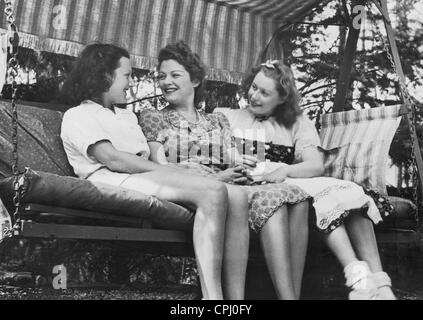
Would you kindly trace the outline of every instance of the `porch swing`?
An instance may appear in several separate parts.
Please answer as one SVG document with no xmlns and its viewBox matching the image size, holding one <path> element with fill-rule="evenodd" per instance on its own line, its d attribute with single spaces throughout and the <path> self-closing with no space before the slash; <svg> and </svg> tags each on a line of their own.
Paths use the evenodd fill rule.
<svg viewBox="0 0 423 320">
<path fill-rule="evenodd" d="M 353 58 L 360 31 L 351 29 L 346 45 L 344 61 L 341 66 L 334 103 L 333 113 L 323 115 L 322 119 L 321 142 L 324 149 L 340 148 L 338 155 L 325 155 L 325 174 L 337 178 L 353 181 L 365 188 L 377 191 L 383 196 L 387 196 L 386 183 L 386 169 L 388 165 L 388 157 L 389 149 L 402 118 L 405 120 L 410 132 L 411 150 L 411 173 L 413 180 L 413 202 L 408 200 L 394 197 L 389 197 L 394 207 L 394 217 L 390 217 L 387 224 L 381 228 L 377 228 L 378 241 L 388 243 L 413 243 L 420 246 L 422 237 L 419 215 L 421 207 L 421 187 L 423 180 L 423 162 L 415 126 L 415 108 L 408 92 L 395 38 L 389 17 L 386 0 L 372 0 L 366 4 L 370 13 L 372 2 L 382 15 L 387 34 L 388 42 L 382 38 L 381 32 L 372 14 L 372 22 L 376 27 L 378 36 L 383 44 L 389 60 L 396 74 L 403 103 L 399 106 L 386 106 L 368 109 L 349 111 L 343 111 L 350 81 Z"/>
<path fill-rule="evenodd" d="M 4 112 L 12 118 L 12 166 L 13 177 L 0 181 L 0 195 L 9 211 L 14 213 L 11 216 L 11 223 L 2 223 L 0 243 L 5 239 L 14 237 L 25 238 L 74 239 L 95 240 L 115 240 L 144 243 L 147 253 L 151 244 L 167 244 L 165 251 L 172 249 L 174 254 L 193 255 L 189 230 L 193 223 L 193 213 L 178 205 L 139 193 L 103 185 L 98 185 L 74 178 L 56 175 L 45 172 L 36 172 L 27 167 L 23 173 L 18 167 L 19 158 L 18 145 L 18 128 L 26 129 L 18 120 L 17 84 L 17 58 L 19 42 L 19 36 L 14 17 L 12 1 L 5 0 L 5 11 L 9 25 L 8 36 L 11 57 L 8 62 L 9 70 L 8 74 L 12 81 L 12 89 L 11 112 Z M 71 202 L 78 201 L 78 197 L 84 197 L 84 191 L 91 194 L 84 204 L 75 207 Z M 74 225 L 68 223 L 62 224 L 63 220 L 69 222 L 79 218 L 83 224 L 79 223 Z M 156 245 L 152 251 L 156 253 L 161 253 L 161 248 Z M 60 124 L 61 117 L 56 112 L 56 120 Z M 36 108 L 32 111 L 43 113 L 42 109 Z M 33 220 L 44 221 L 49 220 L 49 223 L 35 222 Z M 43 198 L 45 202 L 38 202 L 39 197 Z M 71 200 L 63 200 L 71 195 Z M 65 188 L 61 192 L 58 188 Z M 153 227 L 160 228 L 153 231 Z"/>
<path fill-rule="evenodd" d="M 13 161 L 12 166 L 13 176 L 0 182 L 0 196 L 8 199 L 9 209 L 13 208 L 13 231 L 7 235 L 28 238 L 79 239 L 100 240 L 115 240 L 142 243 L 147 250 L 160 251 L 173 254 L 177 252 L 173 248 L 182 248 L 183 253 L 192 252 L 190 229 L 193 221 L 193 214 L 185 209 L 172 203 L 128 191 L 123 192 L 117 188 L 96 185 L 74 178 L 56 175 L 70 172 L 62 168 L 55 168 L 51 173 L 27 169 L 23 174 L 18 167 L 18 127 L 25 129 L 21 121 L 18 122 L 17 83 L 12 81 L 13 95 L 9 116 L 12 120 Z M 412 104 L 406 91 L 404 78 L 392 29 L 387 15 L 386 2 L 382 0 L 381 4 L 374 0 L 384 17 L 396 69 L 400 79 L 404 106 L 398 109 L 388 108 L 382 111 L 377 109 L 343 112 L 324 116 L 321 136 L 324 147 L 329 149 L 335 145 L 325 138 L 332 135 L 329 123 L 345 124 L 343 119 L 372 119 L 376 113 L 383 120 L 389 118 L 396 123 L 396 118 L 406 114 L 410 126 L 416 163 L 421 179 L 423 174 L 423 164 L 415 131 Z M 352 64 L 351 50 L 346 50 L 347 54 L 340 73 L 339 86 L 335 103 L 336 108 L 345 105 L 345 94 Z M 391 229 L 381 234 L 380 241 L 393 242 L 399 241 L 420 243 L 421 235 L 415 230 L 404 230 Z M 13 17 L 13 7 L 11 1 L 5 1 L 9 25 L 14 36 L 12 42 L 13 50 L 10 65 L 13 77 L 17 75 L 17 52 L 19 36 Z M 331 171 L 334 163 L 342 163 L 330 174 L 335 177 L 347 179 L 345 166 L 346 162 L 345 158 L 330 158 L 326 163 L 327 172 Z M 296 5 L 298 17 L 302 17 L 313 7 L 318 5 L 318 1 L 303 1 Z M 236 79 L 240 73 L 225 70 L 219 71 L 212 69 L 211 73 L 221 80 Z M 88 190 L 96 195 L 79 205 L 74 204 Z M 346 48 L 353 47 L 357 31 L 352 30 Z M 75 218 L 89 219 L 89 223 L 76 225 L 71 222 Z M 36 107 L 36 112 L 26 107 L 31 115 L 42 116 L 44 112 Z M 49 110 L 55 121 L 60 123 L 61 118 L 58 112 Z M 282 3 L 287 6 L 295 6 L 286 1 Z M 228 4 L 227 10 L 231 10 L 231 0 Z M 394 124 L 391 128 L 395 133 L 396 128 Z M 67 223 L 56 223 L 57 219 Z M 36 124 L 43 126 L 40 119 Z M 219 5 L 212 2 L 205 5 Z M 22 121 L 29 121 L 26 115 Z M 57 146 L 57 141 L 53 141 L 53 146 Z M 361 184 L 370 183 L 363 180 Z M 39 203 L 41 197 L 45 202 Z M 94 198 L 95 203 L 89 203 Z M 418 214 L 415 220 L 418 224 Z M 23 8 L 22 1 L 19 8 Z M 265 6 L 267 11 L 271 10 Z"/>
<path fill-rule="evenodd" d="M 367 4 L 367 10 L 371 11 L 371 4 L 375 5 L 382 15 L 386 30 L 388 42 L 383 38 L 381 32 L 373 16 L 372 23 L 376 26 L 378 34 L 398 79 L 401 97 L 404 103 L 400 106 L 386 106 L 360 110 L 344 111 L 344 107 L 350 82 L 353 62 L 360 30 L 350 28 L 346 46 L 344 59 L 340 69 L 332 113 L 318 114 L 316 126 L 319 127 L 322 146 L 325 151 L 325 176 L 352 181 L 389 199 L 394 209 L 394 216 L 386 217 L 389 222 L 377 228 L 378 241 L 385 243 L 414 243 L 420 247 L 422 238 L 419 214 L 422 199 L 421 192 L 421 184 L 423 180 L 423 163 L 415 127 L 415 109 L 407 89 L 405 78 L 388 12 L 386 0 L 372 0 L 370 1 L 356 1 L 355 4 Z M 411 174 L 413 181 L 413 201 L 396 197 L 388 197 L 386 185 L 386 170 L 388 163 L 389 148 L 402 118 L 405 120 L 410 131 L 411 151 Z M 295 23 L 288 23 L 278 30 L 264 49 L 260 57 L 261 61 L 277 58 L 269 53 L 271 44 L 277 33 L 282 34 L 283 42 L 283 56 L 289 62 L 290 50 L 285 48 L 285 43 L 289 48 L 290 34 Z M 339 38 L 335 41 L 330 50 L 335 46 Z M 344 8 L 348 7 L 343 0 Z"/>
</svg>

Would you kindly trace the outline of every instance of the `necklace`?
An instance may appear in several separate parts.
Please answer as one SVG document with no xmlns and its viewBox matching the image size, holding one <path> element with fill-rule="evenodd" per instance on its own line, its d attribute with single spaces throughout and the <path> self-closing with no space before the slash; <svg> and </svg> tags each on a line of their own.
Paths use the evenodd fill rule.
<svg viewBox="0 0 423 320">
<path fill-rule="evenodd" d="M 255 116 L 255 119 L 260 122 L 262 122 L 267 120 L 272 116 Z"/>
<path fill-rule="evenodd" d="M 195 111 L 197 120 L 195 121 L 191 121 L 188 119 L 181 113 L 177 111 L 178 114 L 186 121 L 190 124 L 196 126 L 200 123 L 201 119 L 201 115 L 196 108 Z"/>
</svg>

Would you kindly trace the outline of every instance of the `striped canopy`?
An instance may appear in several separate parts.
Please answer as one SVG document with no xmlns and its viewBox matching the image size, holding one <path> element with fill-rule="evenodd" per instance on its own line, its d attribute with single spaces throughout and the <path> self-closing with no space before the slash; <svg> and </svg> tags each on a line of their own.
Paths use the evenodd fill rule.
<svg viewBox="0 0 423 320">
<path fill-rule="evenodd" d="M 16 24 L 21 34 L 21 46 L 41 51 L 45 51 L 68 55 L 77 56 L 83 46 L 93 42 L 103 42 L 112 43 L 128 48 L 133 58 L 134 67 L 151 70 L 156 64 L 156 59 L 159 49 L 168 43 L 183 40 L 189 44 L 193 50 L 198 53 L 209 68 L 209 79 L 238 83 L 245 72 L 259 59 L 261 52 L 279 27 L 288 22 L 300 20 L 315 7 L 328 1 L 308 0 L 90 0 L 14 0 Z M 1 21 L 3 30 L 7 27 L 5 15 Z M 0 8 L 3 13 L 4 1 L 0 1 Z"/>
</svg>

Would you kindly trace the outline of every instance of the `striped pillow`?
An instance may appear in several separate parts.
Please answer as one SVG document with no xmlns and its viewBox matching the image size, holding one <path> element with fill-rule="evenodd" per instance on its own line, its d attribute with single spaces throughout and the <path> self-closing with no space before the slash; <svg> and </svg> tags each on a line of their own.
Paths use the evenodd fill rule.
<svg viewBox="0 0 423 320">
<path fill-rule="evenodd" d="M 352 181 L 367 188 L 377 191 L 383 195 L 387 195 L 386 184 L 386 169 L 388 165 L 388 155 L 391 143 L 402 118 L 399 115 L 400 106 L 390 106 L 384 107 L 327 114 L 322 117 L 322 129 L 320 135 L 323 149 L 325 150 L 325 176 Z"/>
</svg>

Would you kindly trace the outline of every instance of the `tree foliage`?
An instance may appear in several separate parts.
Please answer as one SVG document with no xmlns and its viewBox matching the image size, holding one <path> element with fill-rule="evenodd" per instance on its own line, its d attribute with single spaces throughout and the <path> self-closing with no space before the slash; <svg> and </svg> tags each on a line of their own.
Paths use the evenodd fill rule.
<svg viewBox="0 0 423 320">
<path fill-rule="evenodd" d="M 319 20 L 321 25 L 311 24 L 296 24 L 291 35 L 291 40 L 293 44 L 292 55 L 286 57 L 286 61 L 291 64 L 297 75 L 298 86 L 303 98 L 302 105 L 310 117 L 318 120 L 321 114 L 332 111 L 340 66 L 345 48 L 349 22 L 347 17 L 351 17 L 351 2 L 347 2 L 347 12 L 340 1 L 332 1 L 324 10 L 333 14 L 326 16 L 318 10 L 307 22 Z M 363 25 L 354 60 L 354 65 L 351 76 L 350 92 L 343 110 L 348 110 L 360 108 L 369 108 L 402 104 L 399 82 L 393 65 L 382 16 L 374 6 L 367 6 L 367 18 Z M 405 1 L 389 1 L 390 13 L 394 24 L 398 48 L 408 87 L 411 91 L 417 119 L 417 133 L 422 141 L 423 101 L 414 95 L 416 89 L 423 86 L 422 76 L 423 72 L 423 20 L 414 20 L 409 17 L 414 10 L 418 0 L 407 0 Z M 410 160 L 411 146 L 409 135 L 409 130 L 403 122 L 394 140 L 390 153 L 396 164 L 405 164 Z M 336 27 L 327 25 L 336 23 Z M 321 43 L 325 48 L 317 46 Z"/>
</svg>

